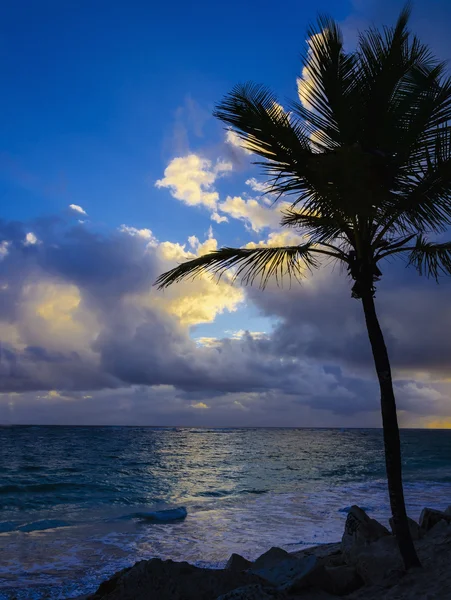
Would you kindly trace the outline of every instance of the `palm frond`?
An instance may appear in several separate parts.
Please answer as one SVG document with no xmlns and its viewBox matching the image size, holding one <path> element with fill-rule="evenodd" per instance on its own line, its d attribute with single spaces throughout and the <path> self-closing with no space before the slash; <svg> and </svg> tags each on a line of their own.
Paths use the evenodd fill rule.
<svg viewBox="0 0 451 600">
<path fill-rule="evenodd" d="M 451 129 L 443 127 L 436 131 L 433 150 L 426 149 L 424 153 L 424 160 L 419 164 L 417 169 L 409 174 L 402 183 L 400 195 L 393 195 L 389 202 L 384 206 L 384 214 L 380 221 L 382 232 L 386 231 L 391 227 L 401 231 L 426 231 L 443 232 L 451 223 Z"/>
<path fill-rule="evenodd" d="M 234 130 L 242 140 L 245 148 L 270 161 L 276 162 L 281 166 L 292 167 L 303 163 L 311 154 L 310 142 L 304 126 L 298 119 L 291 119 L 289 114 L 283 110 L 274 94 L 264 86 L 251 83 L 237 85 L 218 105 L 213 114 Z"/>
<path fill-rule="evenodd" d="M 329 217 L 310 213 L 304 210 L 297 210 L 291 207 L 286 210 L 282 213 L 281 225 L 298 229 L 310 237 L 311 241 L 317 243 L 329 242 L 337 238 L 343 234 L 343 229 L 340 223 Z"/>
<path fill-rule="evenodd" d="M 425 275 L 429 277 L 433 277 L 437 280 L 440 274 L 451 275 L 451 242 L 439 243 L 428 242 L 423 236 L 418 236 L 415 246 L 412 250 L 409 259 L 409 264 L 415 267 L 418 271 L 420 275 Z"/>
<path fill-rule="evenodd" d="M 226 247 L 186 262 L 159 276 L 155 283 L 160 290 L 184 279 L 192 279 L 202 274 L 208 273 L 220 278 L 227 269 L 234 269 L 233 281 L 239 279 L 243 285 L 252 285 L 257 279 L 261 288 L 265 288 L 270 278 L 274 276 L 278 284 L 285 277 L 298 279 L 303 276 L 305 269 L 309 270 L 318 266 L 318 262 L 312 254 L 312 244 L 308 243 L 300 246 L 244 248 L 232 248 Z"/>
<path fill-rule="evenodd" d="M 354 139 L 349 138 L 353 116 L 349 93 L 355 83 L 356 55 L 344 53 L 342 33 L 337 23 L 331 18 L 327 16 L 319 16 L 316 26 L 312 26 L 307 30 L 308 40 L 308 48 L 303 58 L 302 76 L 298 80 L 298 91 L 301 102 L 291 102 L 290 107 L 294 114 L 304 120 L 313 140 L 313 144 L 321 151 L 334 148 L 343 143 L 353 143 Z"/>
</svg>

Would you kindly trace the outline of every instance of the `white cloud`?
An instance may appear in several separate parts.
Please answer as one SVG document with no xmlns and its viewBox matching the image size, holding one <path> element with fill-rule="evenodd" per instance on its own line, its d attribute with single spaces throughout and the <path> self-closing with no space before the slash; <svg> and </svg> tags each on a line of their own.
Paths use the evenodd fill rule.
<svg viewBox="0 0 451 600">
<path fill-rule="evenodd" d="M 268 185 L 262 182 L 260 182 L 255 178 L 253 177 L 246 180 L 245 183 L 247 185 L 254 191 L 260 192 L 263 193 L 268 193 L 269 190 Z"/>
<path fill-rule="evenodd" d="M 148 247 L 156 247 L 158 244 L 158 240 L 153 234 L 151 230 L 147 228 L 140 229 L 122 224 L 119 229 L 121 232 L 126 233 L 132 236 L 136 236 L 143 239 L 148 242 Z"/>
<path fill-rule="evenodd" d="M 271 232 L 265 240 L 261 240 L 258 242 L 250 242 L 245 245 L 246 248 L 269 247 L 291 246 L 298 245 L 303 242 L 303 237 L 293 231 L 287 230 L 283 231 Z"/>
<path fill-rule="evenodd" d="M 280 227 L 281 214 L 281 210 L 288 205 L 284 202 L 279 203 L 273 208 L 266 207 L 254 199 L 244 199 L 239 196 L 228 196 L 225 201 L 219 204 L 218 209 L 236 219 L 243 220 L 249 228 L 256 232 L 266 227 L 274 229 Z"/>
<path fill-rule="evenodd" d="M 69 207 L 72 210 L 81 214 L 86 215 L 87 215 L 87 212 L 79 205 L 74 204 L 70 204 Z"/>
<path fill-rule="evenodd" d="M 28 246 L 37 244 L 39 240 L 35 234 L 31 232 L 28 232 L 25 237 L 24 245 Z"/>
<path fill-rule="evenodd" d="M 191 154 L 184 157 L 178 157 L 173 159 L 164 171 L 164 178 L 157 180 L 155 184 L 157 188 L 168 188 L 174 198 L 180 200 L 190 206 L 203 205 L 215 212 L 219 196 L 213 185 L 219 177 L 232 170 L 232 163 L 218 160 L 214 165 L 210 160 L 201 157 L 195 154 Z"/>
<path fill-rule="evenodd" d="M 236 132 L 230 129 L 226 132 L 225 138 L 227 143 L 236 148 L 238 148 L 246 154 L 253 154 L 251 153 L 253 152 L 246 148 L 243 141 Z"/>
<path fill-rule="evenodd" d="M 219 213 L 215 211 L 216 212 L 213 212 L 211 216 L 211 220 L 212 220 L 218 223 L 218 224 L 224 222 L 228 222 L 228 218 L 225 216 L 223 216 L 219 215 Z"/>
<path fill-rule="evenodd" d="M 10 242 L 5 240 L 1 242 L 0 243 L 0 260 L 2 260 L 8 255 Z"/>
</svg>

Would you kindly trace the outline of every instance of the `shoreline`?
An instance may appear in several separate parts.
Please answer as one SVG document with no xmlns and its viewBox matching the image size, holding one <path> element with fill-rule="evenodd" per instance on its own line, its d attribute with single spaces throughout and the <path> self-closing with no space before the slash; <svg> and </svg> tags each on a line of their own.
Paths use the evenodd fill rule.
<svg viewBox="0 0 451 600">
<path fill-rule="evenodd" d="M 141 561 L 117 573 L 101 584 L 95 593 L 69 597 L 64 600 L 309 600 L 326 600 L 344 596 L 352 600 L 375 600 L 382 598 L 389 600 L 424 600 L 428 598 L 451 598 L 451 579 L 448 574 L 451 560 L 451 506 L 444 512 L 426 508 L 421 515 L 420 524 L 409 521 L 414 542 L 423 567 L 405 572 L 393 534 L 357 506 L 352 506 L 347 518 L 342 541 L 321 544 L 290 553 L 274 546 L 253 562 L 233 553 L 224 569 L 201 568 L 187 563 L 155 558 Z"/>
</svg>

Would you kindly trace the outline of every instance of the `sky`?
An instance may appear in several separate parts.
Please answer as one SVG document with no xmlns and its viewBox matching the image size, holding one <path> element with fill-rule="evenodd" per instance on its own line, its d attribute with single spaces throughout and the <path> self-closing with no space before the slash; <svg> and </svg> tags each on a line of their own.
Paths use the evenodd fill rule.
<svg viewBox="0 0 451 600">
<path fill-rule="evenodd" d="M 359 31 L 371 24 L 392 23 L 404 3 L 373 0 L 303 2 L 288 0 L 278 10 L 268 1 L 181 3 L 23 0 L 0 7 L 0 71 L 3 88 L 0 100 L 0 424 L 68 424 L 331 427 L 380 427 L 379 396 L 360 304 L 351 298 L 351 283 L 340 269 L 327 265 L 293 287 L 241 288 L 226 277 L 218 284 L 205 278 L 158 291 L 152 285 L 158 275 L 184 260 L 224 246 L 297 244 L 299 237 L 278 227 L 283 199 L 276 203 L 262 194 L 263 176 L 232 134 L 211 116 L 215 104 L 238 82 L 253 81 L 271 86 L 281 100 L 295 97 L 308 26 L 319 13 L 329 13 L 341 24 L 348 48 L 353 48 Z M 451 427 L 451 304 L 451 281 L 424 280 L 402 263 L 384 264 L 376 301 L 393 365 L 400 423 L 404 427 Z M 443 60 L 451 58 L 451 7 L 446 0 L 416 0 L 411 26 Z"/>
</svg>

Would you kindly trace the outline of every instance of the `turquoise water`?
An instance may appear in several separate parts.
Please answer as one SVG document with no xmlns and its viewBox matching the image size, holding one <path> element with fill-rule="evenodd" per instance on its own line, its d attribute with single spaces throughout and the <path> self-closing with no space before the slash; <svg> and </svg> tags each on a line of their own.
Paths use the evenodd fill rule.
<svg viewBox="0 0 451 600">
<path fill-rule="evenodd" d="M 0 598 L 65 598 L 92 591 L 105 576 L 138 560 L 157 556 L 219 567 L 234 550 L 252 559 L 275 543 L 289 550 L 340 539 L 348 506 L 357 503 L 385 523 L 389 518 L 388 501 L 385 487 L 382 436 L 379 430 L 289 429 L 225 429 L 105 427 L 0 427 Z M 451 431 L 411 431 L 402 432 L 406 497 L 410 515 L 416 519 L 425 504 L 443 509 L 451 503 Z M 145 518 L 150 513 L 184 506 L 189 514 L 183 519 L 163 522 Z"/>
</svg>

